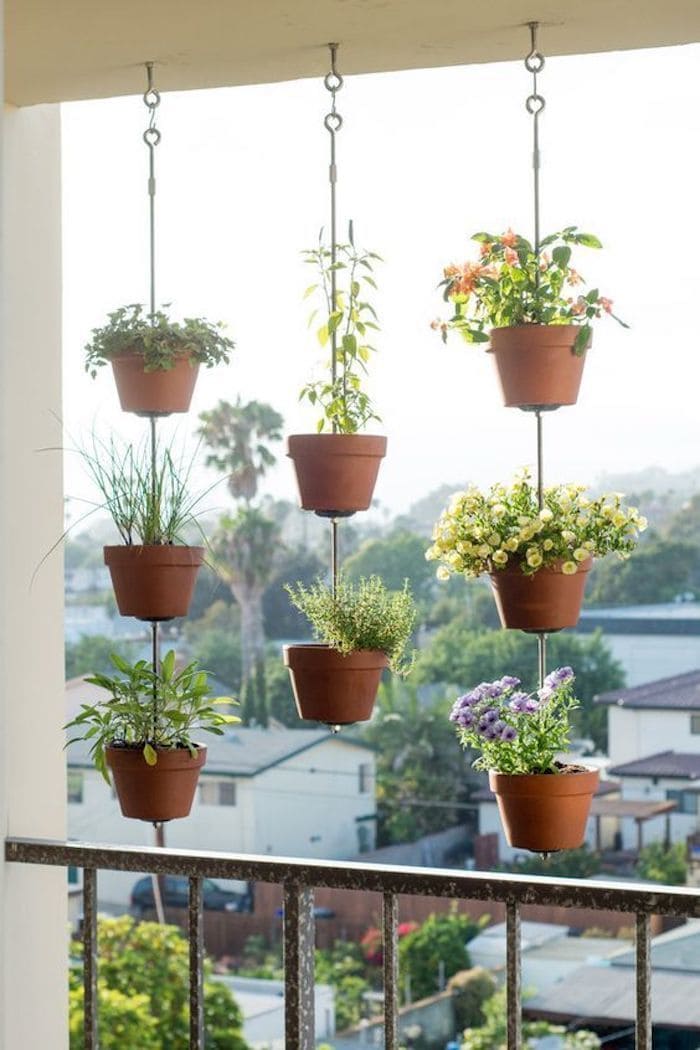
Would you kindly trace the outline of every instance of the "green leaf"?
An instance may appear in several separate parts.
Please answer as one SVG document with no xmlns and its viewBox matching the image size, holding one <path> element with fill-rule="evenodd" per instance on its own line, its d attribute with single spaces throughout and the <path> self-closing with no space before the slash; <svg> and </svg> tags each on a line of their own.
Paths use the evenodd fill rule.
<svg viewBox="0 0 700 1050">
<path fill-rule="evenodd" d="M 161 676 L 165 682 L 169 682 L 172 678 L 175 666 L 175 651 L 170 649 L 161 662 Z"/>
<path fill-rule="evenodd" d="M 595 235 L 587 233 L 578 233 L 575 238 L 577 243 L 590 248 L 598 249 L 602 248 L 602 243 Z"/>
<path fill-rule="evenodd" d="M 143 748 L 143 755 L 146 762 L 151 767 L 157 765 L 157 753 L 150 743 L 146 743 Z"/>
<path fill-rule="evenodd" d="M 553 249 L 552 256 L 554 262 L 562 269 L 566 269 L 569 263 L 571 257 L 572 251 L 570 247 L 565 245 L 560 245 Z"/>
<path fill-rule="evenodd" d="M 329 325 L 324 325 L 318 330 L 317 335 L 319 342 L 322 346 L 326 346 L 328 342 L 329 336 Z"/>
</svg>

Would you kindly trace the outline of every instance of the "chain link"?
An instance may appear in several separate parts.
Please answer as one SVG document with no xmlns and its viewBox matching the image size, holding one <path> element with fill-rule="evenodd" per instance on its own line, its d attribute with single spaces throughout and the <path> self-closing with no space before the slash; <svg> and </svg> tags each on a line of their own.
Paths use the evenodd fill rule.
<svg viewBox="0 0 700 1050">
<path fill-rule="evenodd" d="M 539 118 L 545 107 L 546 102 L 544 97 L 538 90 L 538 74 L 543 71 L 545 64 L 545 59 L 538 47 L 538 36 L 539 22 L 529 22 L 531 48 L 524 61 L 526 70 L 532 75 L 532 92 L 527 98 L 525 103 L 527 111 L 533 118 L 533 175 L 534 219 L 534 240 L 535 252 L 539 256 L 540 246 L 540 190 L 539 177 L 540 171 Z"/>
</svg>

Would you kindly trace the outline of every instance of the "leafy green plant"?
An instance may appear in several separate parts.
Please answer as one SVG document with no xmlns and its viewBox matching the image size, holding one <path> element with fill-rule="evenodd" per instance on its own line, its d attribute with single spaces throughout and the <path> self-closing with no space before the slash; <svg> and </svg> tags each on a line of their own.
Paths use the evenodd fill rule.
<svg viewBox="0 0 700 1050">
<path fill-rule="evenodd" d="M 668 885 L 685 885 L 687 881 L 688 870 L 687 849 L 685 842 L 674 843 L 668 846 L 658 841 L 650 843 L 641 850 L 635 868 L 636 873 L 639 877 Z"/>
<path fill-rule="evenodd" d="M 470 959 L 466 944 L 476 936 L 489 920 L 486 915 L 475 921 L 470 915 L 458 911 L 454 903 L 449 913 L 433 914 L 426 919 L 419 928 L 405 937 L 399 944 L 399 966 L 402 983 L 410 975 L 411 998 L 415 1000 L 427 997 L 439 991 L 440 975 L 447 981 L 459 971 L 470 968 Z"/>
<path fill-rule="evenodd" d="M 367 364 L 375 348 L 369 342 L 371 333 L 378 330 L 376 311 L 366 297 L 367 288 L 377 289 L 373 274 L 375 262 L 382 260 L 378 254 L 355 247 L 351 222 L 348 243 L 337 244 L 335 262 L 331 249 L 322 242 L 323 230 L 317 248 L 303 252 L 306 263 L 316 268 L 318 280 L 309 286 L 304 293 L 305 298 L 316 293 L 321 297 L 322 309 L 314 309 L 309 320 L 310 325 L 321 319 L 317 334 L 321 347 L 327 347 L 336 336 L 336 376 L 332 374 L 331 361 L 326 364 L 327 373 L 324 377 L 306 384 L 300 392 L 300 400 L 305 399 L 323 411 L 316 425 L 319 432 L 329 429 L 345 434 L 352 434 L 363 428 L 372 419 L 379 420 L 368 395 L 362 387 L 362 377 L 367 374 Z M 332 274 L 336 277 L 337 287 L 334 303 L 332 293 Z"/>
<path fill-rule="evenodd" d="M 344 654 L 361 650 L 380 650 L 387 654 L 392 671 L 403 676 L 410 671 L 413 660 L 405 655 L 417 614 L 407 582 L 401 591 L 389 592 L 379 577 L 371 576 L 354 584 L 340 578 L 335 592 L 320 580 L 308 588 L 300 583 L 285 588 L 294 606 L 307 617 L 317 638 L 330 647 Z"/>
<path fill-rule="evenodd" d="M 591 336 L 590 321 L 607 313 L 624 327 L 629 327 L 612 312 L 612 300 L 600 295 L 597 288 L 574 295 L 569 293 L 586 282 L 570 264 L 573 245 L 598 249 L 603 246 L 597 237 L 571 226 L 542 239 L 539 254 L 528 240 L 510 230 L 499 236 L 481 232 L 471 237 L 481 245 L 480 261 L 449 265 L 444 269 L 443 298 L 454 306 L 454 315 L 447 321 L 434 321 L 432 327 L 440 331 L 445 342 L 449 330 L 457 330 L 468 343 L 487 342 L 490 337 L 484 329 L 531 324 L 580 324 L 574 348 L 577 354 L 584 353 Z"/>
<path fill-rule="evenodd" d="M 154 456 L 149 443 L 136 446 L 118 441 L 112 436 L 105 442 L 93 435 L 91 448 L 79 450 L 89 473 L 102 498 L 101 508 L 109 511 L 124 545 L 138 544 L 151 545 L 182 543 L 186 529 L 193 526 L 201 532 L 197 520 L 198 506 L 212 488 L 196 495 L 189 494 L 188 483 L 193 460 L 177 462 L 169 448 L 156 447 Z"/>
<path fill-rule="evenodd" d="M 473 763 L 475 769 L 496 771 L 507 774 L 559 773 L 556 755 L 569 749 L 570 714 L 580 705 L 572 690 L 574 675 L 571 667 L 563 667 L 551 672 L 534 695 L 520 691 L 520 679 L 507 675 L 494 682 L 483 682 L 456 700 L 449 715 L 462 746 L 482 752 Z"/>
<path fill-rule="evenodd" d="M 100 673 L 86 678 L 86 682 L 101 687 L 107 695 L 93 704 L 82 704 L 80 713 L 63 728 L 80 730 L 78 735 L 71 738 L 66 746 L 77 740 L 89 740 L 91 756 L 98 771 L 110 783 L 105 751 L 110 746 L 140 749 L 149 766 L 157 763 L 159 749 L 187 748 L 194 756 L 197 746 L 192 736 L 198 730 L 222 736 L 225 725 L 237 723 L 241 720 L 216 708 L 237 702 L 229 697 L 212 697 L 207 671 L 199 670 L 195 660 L 179 671 L 175 671 L 175 650 L 169 650 L 156 670 L 144 659 L 131 664 L 116 654 L 112 654 L 112 662 L 120 675 L 112 677 Z"/>
<path fill-rule="evenodd" d="M 432 545 L 426 552 L 426 559 L 441 561 L 437 571 L 437 579 L 446 580 L 453 574 L 463 574 L 468 580 L 516 564 L 527 575 L 559 562 L 564 575 L 577 573 L 579 563 L 614 552 L 624 559 L 634 550 L 640 532 L 647 528 L 647 521 L 636 508 L 622 506 L 620 493 L 609 494 L 593 499 L 585 495 L 586 486 L 573 484 L 550 486 L 544 489 L 543 507 L 539 507 L 537 488 L 531 483 L 529 470 L 523 470 L 511 485 L 495 484 L 484 494 L 475 485 L 455 494 L 434 527 Z"/>
<path fill-rule="evenodd" d="M 461 1050 L 506 1050 L 508 1043 L 508 1009 L 506 999 L 506 988 L 502 987 L 483 1003 L 482 1008 L 485 1019 L 482 1026 L 465 1030 L 461 1044 Z M 537 1040 L 547 1036 L 560 1036 L 562 1050 L 597 1050 L 601 1045 L 600 1039 L 590 1030 L 567 1031 L 564 1026 L 539 1021 L 524 1021 L 522 1025 L 523 1048 L 530 1050 L 537 1045 Z"/>
<path fill-rule="evenodd" d="M 209 367 L 228 361 L 235 342 L 223 335 L 224 324 L 220 323 L 213 324 L 201 318 L 185 318 L 182 323 L 171 321 L 163 309 L 154 313 L 147 312 L 141 304 L 130 304 L 108 314 L 108 323 L 100 328 L 93 329 L 91 338 L 85 347 L 86 358 L 85 369 L 94 379 L 98 370 L 119 353 L 131 351 L 144 356 L 144 372 L 166 371 L 172 369 L 178 357 L 184 354 L 189 356 L 191 363 L 200 363 Z"/>
</svg>

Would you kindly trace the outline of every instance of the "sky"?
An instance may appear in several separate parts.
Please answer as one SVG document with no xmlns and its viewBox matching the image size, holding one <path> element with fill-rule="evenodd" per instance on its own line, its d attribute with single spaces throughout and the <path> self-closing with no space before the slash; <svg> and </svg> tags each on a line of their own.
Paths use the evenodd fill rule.
<svg viewBox="0 0 700 1050">
<path fill-rule="evenodd" d="M 444 347 L 429 322 L 443 313 L 438 286 L 444 264 L 475 257 L 471 233 L 508 228 L 532 237 L 531 123 L 523 105 L 532 83 L 521 62 L 347 77 L 337 100 L 344 123 L 338 138 L 339 230 L 352 218 L 358 242 L 383 256 L 374 303 L 382 321 L 369 385 L 390 443 L 375 495 L 385 511 L 400 512 L 438 485 L 504 481 L 535 457 L 534 419 L 502 405 L 491 362 L 481 349 L 452 338 Z M 573 224 L 599 235 L 605 251 L 581 251 L 572 262 L 631 326 L 627 332 L 605 317 L 596 327 L 578 404 L 545 418 L 546 480 L 593 482 L 600 474 L 657 465 L 683 471 L 700 463 L 697 388 L 700 380 L 694 324 L 700 281 L 698 46 L 548 59 L 539 83 L 547 105 L 541 120 L 543 234 Z M 199 413 L 222 397 L 265 400 L 284 414 L 287 433 L 313 431 L 316 415 L 297 395 L 324 356 L 307 324 L 310 303 L 301 299 L 310 278 L 300 256 L 328 221 L 328 135 L 322 123 L 330 101 L 320 79 L 164 95 L 156 118 L 163 137 L 157 152 L 157 299 L 178 314 L 225 321 L 237 347 L 229 367 L 201 373 L 190 416 L 162 424 L 164 434 L 183 444 L 191 442 Z M 84 442 L 92 429 L 140 439 L 145 423 L 121 413 L 108 370 L 93 381 L 83 371 L 83 345 L 111 309 L 148 298 L 146 113 L 136 72 L 133 97 L 62 106 L 64 217 L 64 444 Z M 282 449 L 265 489 L 277 497 L 294 498 L 292 471 Z M 77 456 L 67 456 L 66 494 L 80 498 L 88 494 Z"/>
</svg>

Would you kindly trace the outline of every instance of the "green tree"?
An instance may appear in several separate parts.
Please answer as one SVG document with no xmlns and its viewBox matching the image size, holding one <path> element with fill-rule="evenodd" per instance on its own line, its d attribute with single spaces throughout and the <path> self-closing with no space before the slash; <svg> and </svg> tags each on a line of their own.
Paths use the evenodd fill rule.
<svg viewBox="0 0 700 1050">
<path fill-rule="evenodd" d="M 261 479 L 276 460 L 268 445 L 280 440 L 283 418 L 271 406 L 255 401 L 244 403 L 239 398 L 235 405 L 221 400 L 213 410 L 201 414 L 200 436 L 209 450 L 206 462 L 226 475 L 228 487 L 235 500 L 243 502 L 235 513 L 223 515 L 211 542 L 212 560 L 217 573 L 228 585 L 240 609 L 241 626 L 242 682 L 246 682 L 264 657 L 265 641 L 262 599 L 270 580 L 280 540 L 278 525 L 259 508 L 253 505 Z"/>
<path fill-rule="evenodd" d="M 455 905 L 449 913 L 431 915 L 419 928 L 402 939 L 399 944 L 399 963 L 402 987 L 409 976 L 412 1001 L 435 995 L 440 989 L 440 979 L 448 980 L 458 972 L 470 968 L 470 960 L 466 946 L 488 922 L 488 916 L 475 921 L 468 914 L 458 912 Z"/>
<path fill-rule="evenodd" d="M 700 584 L 700 545 L 683 539 L 665 539 L 652 535 L 624 562 L 605 560 L 594 567 L 587 603 L 619 605 L 671 602 L 680 594 L 697 589 Z"/>
<path fill-rule="evenodd" d="M 291 581 L 298 581 L 309 587 L 320 575 L 327 571 L 327 565 L 316 552 L 298 546 L 281 550 L 275 562 L 274 569 L 263 596 L 263 608 L 265 632 L 268 638 L 290 640 L 308 637 L 309 628 L 306 619 L 290 602 L 284 586 Z"/>
<path fill-rule="evenodd" d="M 687 853 L 685 843 L 681 842 L 674 843 L 667 847 L 663 842 L 653 842 L 644 847 L 640 852 L 635 868 L 637 875 L 641 878 L 651 880 L 667 885 L 685 885 L 687 881 L 688 869 Z"/>
<path fill-rule="evenodd" d="M 153 923 L 136 923 L 129 915 L 114 919 L 100 919 L 98 923 L 98 961 L 100 977 L 101 1045 L 118 1050 L 137 1046 L 146 1050 L 187 1050 L 189 1043 L 189 946 L 178 927 Z M 205 963 L 204 1008 L 207 1050 L 247 1050 L 241 1032 L 242 1016 L 233 996 L 225 986 L 210 978 L 210 965 Z M 71 1049 L 81 1047 L 82 999 L 79 990 L 82 974 L 72 969 L 70 1007 Z M 125 1036 L 136 1029 L 137 1019 L 143 1018 L 143 1039 L 140 1032 L 132 1041 Z M 114 1033 L 112 1024 L 125 1027 L 122 1040 L 107 1041 Z M 82 942 L 72 942 L 71 949 L 73 956 L 82 957 Z"/>
<path fill-rule="evenodd" d="M 532 637 L 513 631 L 472 631 L 459 621 L 447 625 L 436 632 L 430 644 L 420 655 L 414 674 L 417 683 L 441 683 L 461 692 L 482 681 L 489 681 L 508 673 L 519 677 L 528 690 L 537 686 L 537 647 Z M 605 709 L 593 705 L 593 698 L 600 693 L 623 686 L 625 681 L 622 667 L 612 655 L 599 631 L 588 637 L 565 633 L 549 637 L 547 651 L 549 668 L 568 665 L 574 668 L 576 676 L 575 692 L 582 705 L 576 713 L 577 731 L 587 737 L 591 737 L 598 748 L 605 750 L 607 746 L 607 715 Z"/>
<path fill-rule="evenodd" d="M 460 1050 L 507 1050 L 507 1013 L 506 990 L 504 986 L 482 1005 L 485 1018 L 482 1026 L 465 1031 Z M 522 1027 L 523 1047 L 532 1048 L 536 1039 L 549 1035 L 562 1035 L 562 1050 L 596 1050 L 601 1044 L 597 1036 L 592 1032 L 585 1030 L 569 1032 L 562 1026 L 554 1025 L 545 1021 L 524 1021 Z"/>
<path fill-rule="evenodd" d="M 209 671 L 234 692 L 240 690 L 241 676 L 240 611 L 237 605 L 231 605 L 218 598 L 207 610 L 202 617 L 196 620 L 187 621 L 184 629 L 194 657 L 200 662 L 201 667 Z"/>
<path fill-rule="evenodd" d="M 472 1028 L 482 1026 L 486 1020 L 483 1008 L 486 1001 L 492 997 L 496 990 L 496 983 L 490 972 L 482 967 L 476 967 L 466 970 L 458 971 L 448 982 L 448 990 L 452 992 L 455 1011 L 455 1019 L 459 1031 L 463 1031 L 467 1028 Z"/>
<path fill-rule="evenodd" d="M 345 561 L 344 572 L 352 580 L 379 574 L 390 590 L 401 590 L 405 580 L 409 580 L 414 597 L 424 608 L 430 602 L 435 583 L 434 566 L 425 559 L 426 542 L 424 538 L 407 530 L 394 530 L 387 537 L 366 540 L 354 554 Z"/>
<path fill-rule="evenodd" d="M 378 811 L 377 839 L 380 845 L 413 841 L 425 835 L 459 823 L 464 819 L 462 811 L 448 804 L 466 801 L 465 757 L 448 718 L 451 703 L 446 697 L 424 705 L 419 701 L 415 686 L 390 678 L 380 686 L 376 715 L 363 732 L 364 739 L 376 749 L 376 796 Z"/>
<path fill-rule="evenodd" d="M 86 635 L 74 643 L 68 642 L 65 646 L 65 673 L 68 680 L 85 674 L 99 672 L 105 673 L 114 668 L 109 657 L 113 652 L 130 661 L 135 655 L 136 646 L 128 642 L 112 639 L 102 635 Z"/>
<path fill-rule="evenodd" d="M 200 414 L 201 427 L 198 432 L 209 450 L 204 462 L 226 476 L 229 489 L 234 498 L 250 503 L 257 494 L 259 481 L 275 462 L 275 457 L 268 448 L 270 443 L 280 441 L 282 437 L 283 417 L 269 405 L 258 401 L 242 402 L 239 397 L 234 405 L 221 399 L 215 408 Z"/>
<path fill-rule="evenodd" d="M 359 946 L 352 942 L 336 941 L 331 949 L 317 949 L 315 955 L 315 979 L 318 984 L 327 984 L 335 988 L 336 1018 L 336 1028 L 341 1031 L 358 1023 L 364 1015 L 364 995 L 372 988 L 367 977 L 366 966 Z"/>
</svg>

